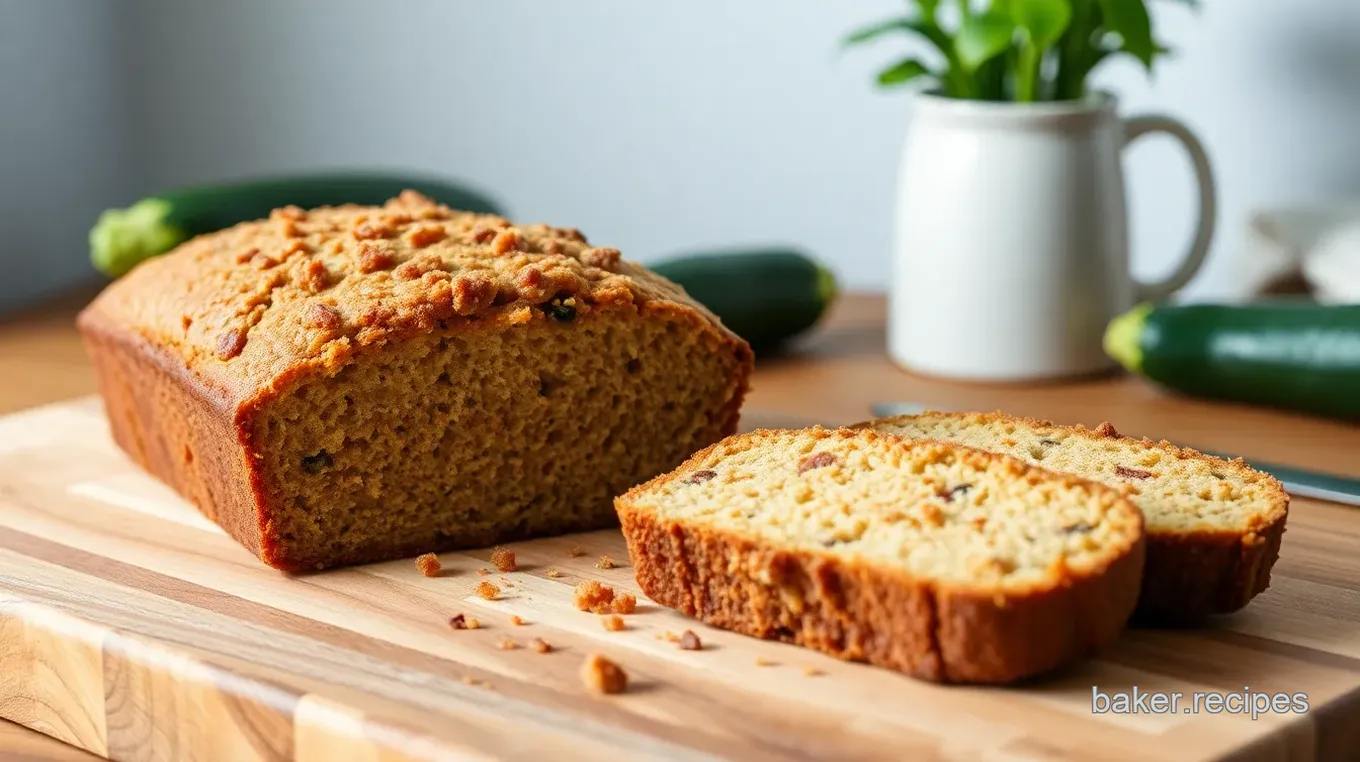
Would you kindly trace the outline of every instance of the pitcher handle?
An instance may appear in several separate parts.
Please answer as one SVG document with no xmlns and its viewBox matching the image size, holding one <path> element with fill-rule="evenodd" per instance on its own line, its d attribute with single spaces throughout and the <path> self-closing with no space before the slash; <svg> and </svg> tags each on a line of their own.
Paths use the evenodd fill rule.
<svg viewBox="0 0 1360 762">
<path fill-rule="evenodd" d="M 1202 143 L 1186 125 L 1175 119 L 1161 115 L 1143 115 L 1124 120 L 1124 148 L 1143 135 L 1160 132 L 1168 134 L 1177 139 L 1186 150 L 1194 167 L 1199 193 L 1197 231 L 1190 250 L 1174 273 L 1160 282 L 1147 283 L 1137 282 L 1138 301 L 1158 301 L 1168 297 L 1185 286 L 1203 266 L 1214 234 L 1216 218 L 1216 188 L 1211 165 Z"/>
</svg>

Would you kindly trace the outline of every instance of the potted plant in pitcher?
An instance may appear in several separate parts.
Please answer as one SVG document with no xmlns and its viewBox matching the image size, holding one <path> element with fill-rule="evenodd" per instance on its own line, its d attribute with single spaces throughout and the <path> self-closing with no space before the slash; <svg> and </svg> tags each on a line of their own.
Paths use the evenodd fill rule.
<svg viewBox="0 0 1360 762">
<path fill-rule="evenodd" d="M 929 56 L 901 59 L 878 74 L 881 86 L 926 83 L 914 92 L 913 114 L 901 152 L 888 332 L 889 354 L 901 367 L 928 375 L 979 381 L 1023 381 L 1075 376 L 1113 368 L 1101 347 L 1107 322 L 1139 301 L 1164 298 L 1184 286 L 1201 266 L 1213 234 L 1215 197 L 1211 168 L 1202 144 L 1186 126 L 1167 116 L 1121 117 L 1112 94 L 1087 89 L 1091 72 L 1115 55 L 1131 55 L 1150 70 L 1166 49 L 1155 41 L 1145 0 L 913 0 L 908 14 L 855 32 L 846 41 L 855 45 L 908 33 L 929 44 Z M 1195 240 L 1175 273 L 1161 283 L 1136 282 L 1130 272 L 1121 150 L 1140 135 L 1165 132 L 1180 140 L 1189 153 L 1199 184 L 1199 222 Z"/>
</svg>

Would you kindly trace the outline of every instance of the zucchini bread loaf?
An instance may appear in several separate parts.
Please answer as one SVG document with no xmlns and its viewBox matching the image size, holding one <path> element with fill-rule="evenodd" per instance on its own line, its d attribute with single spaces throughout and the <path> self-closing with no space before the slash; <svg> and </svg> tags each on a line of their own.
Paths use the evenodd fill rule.
<svg viewBox="0 0 1360 762">
<path fill-rule="evenodd" d="M 937 442 L 914 442 L 870 431 L 814 429 L 794 431 L 760 431 L 731 437 L 695 455 L 678 469 L 629 491 L 615 501 L 639 585 L 654 601 L 717 626 L 761 638 L 778 639 L 942 682 L 1009 683 L 1086 657 L 1115 638 L 1134 609 L 1144 560 L 1142 518 L 1139 510 L 1116 490 L 1069 475 L 1056 475 L 1008 457 Z"/>
<path fill-rule="evenodd" d="M 271 217 L 192 240 L 113 283 L 80 315 L 78 323 L 95 366 L 114 437 L 134 460 L 176 489 L 271 567 L 300 571 L 615 524 L 612 497 L 735 431 L 753 360 L 749 347 L 678 287 L 570 230 L 454 211 L 409 192 L 383 206 L 276 210 Z"/>
<path fill-rule="evenodd" d="M 1207 615 L 1237 611 L 1268 586 L 1285 527 L 1289 499 L 1279 481 L 1238 461 L 1228 461 L 1174 445 L 1123 437 L 1107 422 L 1094 430 L 999 414 L 933 413 L 884 419 L 864 425 L 889 434 L 947 441 L 1014 456 L 1050 470 L 1062 471 L 1127 490 L 1145 515 L 1148 545 L 1143 589 L 1136 615 L 1139 621 L 1188 623 Z"/>
</svg>

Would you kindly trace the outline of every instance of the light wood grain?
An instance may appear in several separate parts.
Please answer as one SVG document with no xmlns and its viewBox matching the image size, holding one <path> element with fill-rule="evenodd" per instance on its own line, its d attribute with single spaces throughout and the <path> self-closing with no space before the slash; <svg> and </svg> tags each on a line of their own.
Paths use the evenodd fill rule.
<svg viewBox="0 0 1360 762">
<path fill-rule="evenodd" d="M 291 579 L 265 569 L 163 486 L 140 473 L 109 443 L 97 401 L 86 399 L 0 419 L 0 713 L 101 754 L 123 759 L 246 759 L 595 758 L 654 759 L 1128 759 L 1353 760 L 1360 754 L 1360 511 L 1296 500 L 1272 587 L 1243 612 L 1196 631 L 1131 631 L 1101 660 L 1019 689 L 944 688 L 796 649 L 712 630 L 645 602 L 624 632 L 612 633 L 571 605 L 572 585 L 590 577 L 636 592 L 629 568 L 595 569 L 597 556 L 628 557 L 616 531 L 518 544 L 521 571 L 490 576 L 504 588 L 495 602 L 472 596 L 486 552 L 444 554 L 446 575 L 427 580 L 406 560 Z M 746 426 L 849 422 L 866 418 L 872 400 L 912 400 L 959 408 L 999 409 L 1075 422 L 1113 421 L 1123 430 L 1360 475 L 1360 431 L 1339 424 L 1173 399 L 1123 377 L 1045 388 L 963 386 L 910 377 L 881 357 L 881 300 L 853 298 L 801 354 L 761 363 Z M 1116 691 L 1136 684 L 1143 690 L 1307 691 L 1312 711 L 1286 716 L 1092 715 L 1090 686 Z M 594 697 L 581 686 L 576 669 L 593 650 L 610 654 L 630 671 L 635 689 L 619 697 Z M 73 753 L 0 726 L 0 747 L 44 760 L 71 759 Z M 29 381 L 0 401 L 10 409 L 41 400 L 41 384 Z M 683 652 L 660 635 L 697 631 L 709 648 Z M 556 646 L 552 654 L 498 648 L 507 635 L 522 645 L 539 636 Z M 453 632 L 446 619 L 460 610 L 487 623 L 481 630 Z M 51 320 L 41 343 L 71 341 Z M 24 343 L 0 329 L 0 348 Z M 85 382 L 51 385 L 63 394 Z M 50 374 L 60 361 L 38 362 Z"/>
</svg>

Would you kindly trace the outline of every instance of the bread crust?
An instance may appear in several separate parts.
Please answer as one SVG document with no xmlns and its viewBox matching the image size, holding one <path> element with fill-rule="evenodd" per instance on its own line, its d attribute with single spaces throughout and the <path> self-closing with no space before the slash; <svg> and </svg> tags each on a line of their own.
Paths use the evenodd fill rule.
<svg viewBox="0 0 1360 762">
<path fill-rule="evenodd" d="M 652 600 L 721 628 L 764 639 L 794 643 L 838 658 L 893 669 L 924 680 L 948 683 L 1009 684 L 1087 659 L 1119 636 L 1136 604 L 1145 557 L 1142 534 L 1102 569 L 1086 574 L 1067 569 L 1050 585 L 1004 593 L 955 586 L 825 552 L 784 549 L 732 531 L 661 518 L 638 503 L 637 497 L 660 482 L 683 478 L 718 445 L 700 451 L 677 470 L 635 488 L 615 501 L 638 583 Z M 975 451 L 977 457 L 1010 461 L 1019 470 L 1043 471 L 1006 456 Z M 1065 481 L 1086 483 L 1102 491 L 1109 488 L 1065 475 L 1052 475 Z"/>
<path fill-rule="evenodd" d="M 536 226 L 526 227 L 520 245 L 559 253 L 509 251 L 510 263 L 494 252 L 451 243 L 452 235 L 415 253 L 403 250 L 379 273 L 364 270 L 355 247 L 330 258 L 348 268 L 349 291 L 312 293 L 282 277 L 286 260 L 254 273 L 255 261 L 279 248 L 289 253 L 274 258 L 308 258 L 325 246 L 295 247 L 296 219 L 306 219 L 306 212 L 284 210 L 282 215 L 197 239 L 114 282 L 77 317 L 77 325 L 94 368 L 114 439 L 133 461 L 173 488 L 269 566 L 293 573 L 515 539 L 514 535 L 450 537 L 444 545 L 412 544 L 322 558 L 301 554 L 278 537 L 271 519 L 275 512 L 256 439 L 256 420 L 269 405 L 307 382 L 332 376 L 358 357 L 419 335 L 508 330 L 531 321 L 549 320 L 542 307 L 548 298 L 569 299 L 581 322 L 617 310 L 642 318 L 676 317 L 696 331 L 708 332 L 732 359 L 734 392 L 713 414 L 721 437 L 736 431 L 753 364 L 750 347 L 676 285 L 638 265 L 618 259 L 618 251 L 588 248 L 579 232 Z M 492 294 L 508 287 L 516 297 L 497 305 L 488 294 L 469 312 L 442 312 L 436 297 L 447 278 L 400 285 L 408 290 L 394 296 L 395 270 L 416 261 L 448 276 L 440 267 L 474 269 L 483 257 L 495 257 L 496 277 L 477 272 L 491 281 Z M 501 218 L 471 217 L 406 196 L 383 209 L 344 208 L 322 211 L 336 220 L 315 220 L 320 238 L 343 235 L 353 220 L 380 219 L 386 212 L 416 228 L 442 220 L 475 236 L 485 227 L 517 231 Z M 218 328 L 236 324 L 246 314 L 252 321 L 239 346 L 215 347 L 212 340 Z M 215 275 L 248 280 L 246 289 L 217 291 L 187 285 L 196 280 L 216 284 Z M 555 277 L 578 291 L 547 294 L 538 279 Z M 309 322 L 309 309 L 324 304 L 323 320 Z M 244 259 L 235 250 L 243 248 L 257 259 Z"/>
<path fill-rule="evenodd" d="M 1240 458 L 1231 461 L 1167 442 L 1121 435 L 1110 422 L 1104 422 L 1094 429 L 998 412 L 980 413 L 954 413 L 927 411 L 921 415 L 959 419 L 976 416 L 983 423 L 1012 422 L 1029 427 L 1058 430 L 1094 441 L 1116 439 L 1126 444 L 1212 464 L 1215 468 L 1240 474 L 1265 477 L 1265 487 L 1272 497 L 1272 505 L 1266 514 L 1239 531 L 1170 531 L 1153 526 L 1147 527 L 1147 551 L 1142 590 L 1133 622 L 1148 625 L 1187 625 L 1211 616 L 1239 611 L 1269 586 L 1271 571 L 1276 563 L 1286 526 L 1290 498 L 1277 478 L 1255 471 Z M 862 429 L 908 421 L 918 416 L 904 415 L 854 424 L 851 428 Z"/>
</svg>

